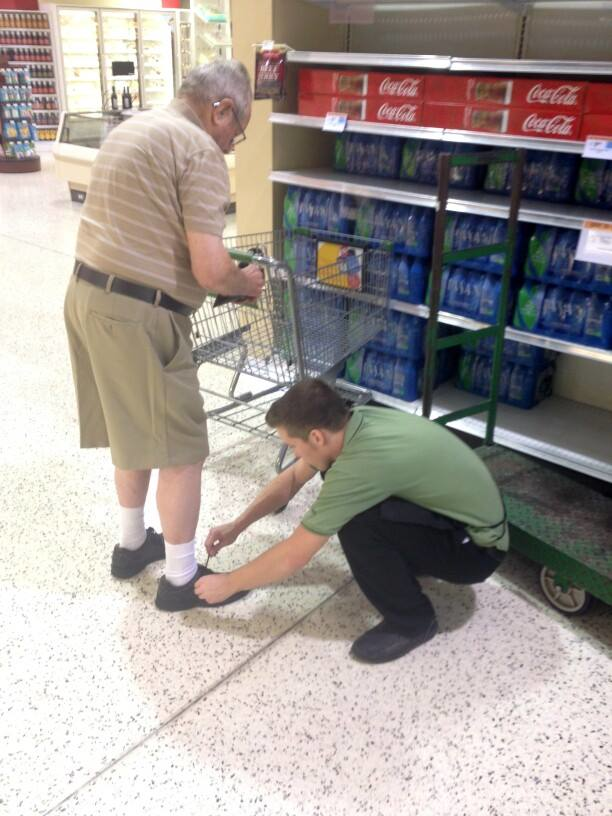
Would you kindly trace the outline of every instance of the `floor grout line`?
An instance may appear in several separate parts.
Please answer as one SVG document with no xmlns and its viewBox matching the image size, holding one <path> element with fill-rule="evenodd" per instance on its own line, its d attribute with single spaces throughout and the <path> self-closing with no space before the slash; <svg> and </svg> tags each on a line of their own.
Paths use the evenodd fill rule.
<svg viewBox="0 0 612 816">
<path fill-rule="evenodd" d="M 21 243 L 41 249 L 52 253 L 70 258 L 74 257 L 74 253 L 69 253 L 46 246 L 42 245 L 38 243 L 21 238 L 18 238 L 13 235 L 2 232 L 0 232 L 0 236 L 8 238 L 16 242 Z"/>
<path fill-rule="evenodd" d="M 251 655 L 234 669 L 172 715 L 155 729 L 125 751 L 118 757 L 88 779 L 81 785 L 41 815 L 50 816 L 62 806 L 143 745 L 158 735 L 185 713 L 238 674 L 269 650 L 304 621 L 347 587 L 355 581 L 352 576 L 333 592 L 305 614 L 287 629 L 274 638 L 261 649 Z"/>
</svg>

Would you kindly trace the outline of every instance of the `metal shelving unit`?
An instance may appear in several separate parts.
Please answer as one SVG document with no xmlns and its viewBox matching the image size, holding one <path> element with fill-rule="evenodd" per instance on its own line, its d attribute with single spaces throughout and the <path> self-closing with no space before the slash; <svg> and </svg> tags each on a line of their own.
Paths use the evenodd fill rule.
<svg viewBox="0 0 612 816">
<path fill-rule="evenodd" d="M 499 404 L 495 441 L 510 448 L 612 483 L 612 448 L 601 444 L 612 432 L 611 412 L 554 395 L 530 411 Z M 436 72 L 462 72 L 552 76 L 612 77 L 612 62 L 573 60 L 470 59 L 441 56 L 419 56 L 399 54 L 293 51 L 288 54 L 289 63 L 361 69 Z M 437 188 L 403 181 L 353 175 L 318 169 L 274 170 L 268 176 L 273 182 L 433 208 L 437 207 Z M 441 128 L 401 126 L 351 120 L 347 122 L 346 131 L 456 143 L 478 144 L 501 148 L 520 148 L 582 155 L 585 142 L 535 138 Z M 523 200 L 519 212 L 519 221 L 580 230 L 585 219 L 612 223 L 612 214 L 586 207 Z M 600 349 L 529 333 L 506 327 L 505 338 L 597 363 L 612 365 L 612 351 Z M 448 201 L 448 211 L 506 218 L 509 211 L 508 197 L 482 192 L 455 189 Z M 475 395 L 459 390 L 447 383 L 434 391 L 432 418 L 465 409 L 479 400 Z M 322 130 L 325 118 L 274 111 L 269 121 L 277 126 Z M 453 427 L 480 437 L 484 436 L 485 418 L 472 416 L 453 421 Z M 422 401 L 408 402 L 374 391 L 377 402 L 413 413 L 421 412 Z M 439 313 L 439 322 L 465 329 L 479 329 L 486 324 L 444 311 Z M 391 309 L 424 318 L 429 317 L 429 307 L 392 299 Z"/>
</svg>

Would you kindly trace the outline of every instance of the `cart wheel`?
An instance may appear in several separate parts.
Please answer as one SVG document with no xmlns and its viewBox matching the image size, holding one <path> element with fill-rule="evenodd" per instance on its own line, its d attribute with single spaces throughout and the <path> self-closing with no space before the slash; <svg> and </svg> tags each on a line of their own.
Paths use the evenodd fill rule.
<svg viewBox="0 0 612 816">
<path fill-rule="evenodd" d="M 564 582 L 565 587 L 557 582 L 555 571 L 545 566 L 540 570 L 540 582 L 541 588 L 546 598 L 553 607 L 567 615 L 577 615 L 585 612 L 592 605 L 593 597 L 586 591 L 568 582 Z"/>
</svg>

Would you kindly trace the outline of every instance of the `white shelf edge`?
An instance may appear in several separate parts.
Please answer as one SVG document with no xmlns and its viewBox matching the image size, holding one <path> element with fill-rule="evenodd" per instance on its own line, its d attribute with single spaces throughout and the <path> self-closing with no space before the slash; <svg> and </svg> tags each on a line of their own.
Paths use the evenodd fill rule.
<svg viewBox="0 0 612 816">
<path fill-rule="evenodd" d="M 470 71 L 481 72 L 534 73 L 560 75 L 574 75 L 578 76 L 590 74 L 599 75 L 607 75 L 612 74 L 612 62 L 606 61 L 558 60 L 524 60 L 506 59 L 460 58 L 451 57 L 450 70 L 456 72 Z"/>
<path fill-rule="evenodd" d="M 308 51 L 289 51 L 287 55 L 288 62 L 325 65 L 379 67 L 384 70 L 397 67 L 422 68 L 460 72 L 470 71 L 479 72 L 494 72 L 578 75 L 612 75 L 612 62 L 606 61 L 539 60 L 460 58 L 443 55 L 409 55 L 374 53 L 328 52 Z"/>
<path fill-rule="evenodd" d="M 322 190 L 434 208 L 438 202 L 434 187 L 393 179 L 383 179 L 366 176 L 356 176 L 318 168 L 311 170 L 271 171 L 268 178 L 273 182 L 303 186 Z M 542 202 L 524 201 L 519 212 L 519 220 L 523 222 L 576 229 L 580 229 L 584 220 L 592 220 L 612 224 L 612 215 L 606 212 L 574 205 L 554 204 Z M 482 191 L 464 191 L 461 195 L 454 189 L 448 201 L 448 211 L 494 217 L 507 217 L 509 210 L 507 198 Z"/>
<path fill-rule="evenodd" d="M 506 325 L 505 334 L 506 339 L 590 360 L 612 365 L 612 350 L 600 349 L 518 330 Z M 491 325 L 476 320 L 444 311 L 439 311 L 439 321 L 444 324 L 466 329 L 474 329 L 485 328 Z M 429 315 L 429 308 L 424 304 L 414 304 L 392 298 L 389 302 L 390 309 L 426 319 Z"/>
<path fill-rule="evenodd" d="M 608 482 L 612 482 L 612 461 L 607 461 L 564 448 L 546 440 L 546 422 L 531 436 L 517 429 L 520 422 L 513 421 L 514 418 L 536 417 L 538 408 L 527 410 L 499 404 L 494 442 L 509 448 Z M 447 383 L 434 391 L 432 411 L 432 420 L 458 407 L 460 403 L 477 403 L 483 399 L 477 395 L 462 391 Z M 375 402 L 412 414 L 420 414 L 422 401 L 407 402 L 368 388 Z M 463 418 L 452 423 L 448 426 L 479 437 L 484 436 L 486 422 L 484 414 Z M 547 413 L 569 413 L 575 403 L 553 396 L 541 403 Z M 581 405 L 582 419 L 587 416 L 599 417 L 603 410 Z"/>
<path fill-rule="evenodd" d="M 441 70 L 450 69 L 451 61 L 451 56 L 425 55 L 378 54 L 360 53 L 301 51 L 295 50 L 287 52 L 287 61 L 297 63 L 327 65 L 339 65 L 343 67 L 352 66 L 380 68 L 384 70 L 391 68 L 423 68 Z"/>
<path fill-rule="evenodd" d="M 367 133 L 405 138 L 416 138 L 450 142 L 462 142 L 496 147 L 521 148 L 559 152 L 582 154 L 585 142 L 579 141 L 570 141 L 503 135 L 489 133 L 427 127 L 390 125 L 379 123 L 348 120 L 346 127 L 347 132 Z M 324 117 L 305 116 L 298 114 L 275 112 L 269 116 L 269 123 L 288 126 L 303 127 L 322 130 Z"/>
</svg>

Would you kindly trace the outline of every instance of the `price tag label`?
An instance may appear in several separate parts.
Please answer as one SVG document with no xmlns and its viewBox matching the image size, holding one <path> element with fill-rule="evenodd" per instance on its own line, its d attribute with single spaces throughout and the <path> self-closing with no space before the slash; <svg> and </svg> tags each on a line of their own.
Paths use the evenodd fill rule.
<svg viewBox="0 0 612 816">
<path fill-rule="evenodd" d="M 586 139 L 584 149 L 582 155 L 586 158 L 590 158 L 606 160 L 612 160 L 612 137 L 596 136 L 590 136 Z"/>
<path fill-rule="evenodd" d="M 575 256 L 576 260 L 607 265 L 612 265 L 612 223 L 589 221 L 585 221 L 581 231 Z"/>
<path fill-rule="evenodd" d="M 343 132 L 347 126 L 347 113 L 335 113 L 331 112 L 326 114 L 323 126 L 323 131 L 339 132 Z"/>
</svg>

